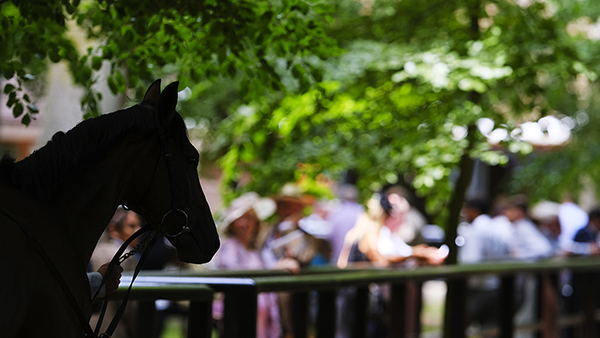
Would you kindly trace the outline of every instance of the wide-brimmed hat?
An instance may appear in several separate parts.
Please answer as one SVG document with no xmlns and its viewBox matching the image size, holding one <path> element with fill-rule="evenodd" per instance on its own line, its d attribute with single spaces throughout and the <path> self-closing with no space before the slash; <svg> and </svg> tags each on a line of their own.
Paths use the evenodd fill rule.
<svg viewBox="0 0 600 338">
<path fill-rule="evenodd" d="M 293 183 L 286 183 L 279 191 L 276 195 L 271 198 L 277 202 L 294 202 L 298 203 L 305 204 L 303 197 L 303 193 L 297 185 Z"/>
<path fill-rule="evenodd" d="M 276 204 L 271 198 L 261 198 L 256 192 L 248 192 L 232 201 L 227 209 L 223 214 L 223 218 L 220 223 L 220 228 L 222 231 L 226 231 L 229 225 L 249 211 L 253 209 L 260 221 L 264 220 L 273 215 L 276 209 Z"/>
</svg>

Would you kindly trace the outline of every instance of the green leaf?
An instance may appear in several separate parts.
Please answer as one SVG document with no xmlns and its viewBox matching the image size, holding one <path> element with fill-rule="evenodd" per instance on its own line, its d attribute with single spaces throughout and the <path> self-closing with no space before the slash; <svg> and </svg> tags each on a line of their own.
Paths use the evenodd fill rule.
<svg viewBox="0 0 600 338">
<path fill-rule="evenodd" d="M 25 114 L 21 120 L 21 123 L 26 126 L 29 126 L 31 122 L 31 116 L 29 114 Z"/>
<path fill-rule="evenodd" d="M 111 92 L 113 95 L 117 95 L 119 92 L 119 88 L 114 76 L 110 75 L 107 79 L 107 83 Z"/>
<path fill-rule="evenodd" d="M 93 70 L 97 71 L 102 67 L 103 59 L 101 56 L 94 56 L 93 58 L 92 56 L 91 66 Z"/>
<path fill-rule="evenodd" d="M 65 4 L 65 8 L 68 14 L 72 15 L 75 11 L 75 10 L 72 4 L 68 2 Z"/>
<path fill-rule="evenodd" d="M 14 91 L 9 94 L 9 97 L 7 101 L 7 107 L 11 108 L 16 102 L 17 104 L 17 95 Z"/>
<path fill-rule="evenodd" d="M 4 89 L 4 93 L 7 94 L 8 94 L 12 92 L 15 90 L 15 86 L 11 84 L 6 84 L 8 85 L 5 85 Z"/>
<path fill-rule="evenodd" d="M 24 108 L 21 102 L 17 102 L 14 107 L 13 110 L 13 116 L 16 118 L 22 115 L 24 110 Z"/>
<path fill-rule="evenodd" d="M 122 74 L 119 70 L 116 70 L 114 74 L 114 79 L 115 79 L 118 91 L 118 92 L 123 93 L 127 90 L 126 89 L 125 79 Z"/>
</svg>

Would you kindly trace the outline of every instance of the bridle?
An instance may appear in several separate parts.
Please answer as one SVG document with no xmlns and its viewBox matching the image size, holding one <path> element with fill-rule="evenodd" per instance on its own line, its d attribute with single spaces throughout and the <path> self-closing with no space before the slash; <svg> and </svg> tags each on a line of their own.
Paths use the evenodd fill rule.
<svg viewBox="0 0 600 338">
<path fill-rule="evenodd" d="M 177 200 L 178 192 L 176 187 L 173 183 L 174 165 L 172 161 L 172 154 L 167 151 L 167 136 L 158 116 L 155 121 L 161 147 L 161 152 L 156 163 L 154 172 L 150 182 L 140 200 L 132 207 L 122 206 L 128 210 L 132 210 L 136 209 L 143 210 L 143 205 L 154 185 L 161 165 L 161 161 L 164 157 L 167 167 L 167 171 L 170 182 L 171 198 L 171 209 L 164 213 L 159 224 L 158 229 L 151 229 L 151 225 L 147 225 L 136 232 L 121 246 L 109 264 L 101 283 L 99 289 L 105 284 L 106 278 L 111 273 L 115 266 L 120 264 L 125 260 L 144 248 L 146 248 L 138 263 L 135 270 L 129 287 L 117 312 L 113 318 L 106 332 L 98 335 L 99 329 L 102 323 L 108 302 L 108 296 L 105 296 L 103 307 L 100 314 L 95 331 L 92 337 L 110 337 L 114 331 L 124 312 L 132 286 L 149 252 L 160 237 L 164 235 L 169 238 L 176 238 L 183 234 L 191 232 L 188 224 L 189 218 L 186 212 L 180 208 Z M 131 250 L 125 254 L 124 251 L 132 241 L 143 233 L 150 231 L 150 234 Z M 175 227 L 176 232 L 169 232 L 169 225 L 181 223 L 181 227 Z M 145 106 L 146 109 L 155 110 L 155 107 Z M 98 291 L 93 297 L 93 300 L 98 296 Z M 86 335 L 89 336 L 86 330 Z"/>
<path fill-rule="evenodd" d="M 136 208 L 140 208 L 154 185 L 160 166 L 163 157 L 166 161 L 171 190 L 171 209 L 165 212 L 157 229 L 151 229 L 151 225 L 146 225 L 131 236 L 119 249 L 109 264 L 100 285 L 99 290 L 105 283 L 107 278 L 115 267 L 145 247 L 146 249 L 143 253 L 136 267 L 129 287 L 124 296 L 121 304 L 105 333 L 99 334 L 100 329 L 107 306 L 109 297 L 105 297 L 104 304 L 95 330 L 92 329 L 72 290 L 51 257 L 36 236 L 30 229 L 20 222 L 9 212 L 0 208 L 1 212 L 10 218 L 14 223 L 18 225 L 28 238 L 30 242 L 48 266 L 61 287 L 66 297 L 74 311 L 84 331 L 85 336 L 89 338 L 100 337 L 111 337 L 124 312 L 133 283 L 140 271 L 142 266 L 153 246 L 163 235 L 170 238 L 176 238 L 181 235 L 190 232 L 187 213 L 179 207 L 177 199 L 177 189 L 173 183 L 174 164 L 172 162 L 172 154 L 167 151 L 167 138 L 162 125 L 157 116 L 155 120 L 161 146 L 161 151 L 150 183 Z M 129 252 L 124 254 L 124 252 L 131 242 L 147 231 L 151 233 Z M 176 231 L 171 232 L 167 231 L 174 228 L 172 224 L 181 224 L 181 228 L 175 227 Z M 155 111 L 155 107 L 145 107 Z M 97 291 L 92 300 L 98 296 Z"/>
<path fill-rule="evenodd" d="M 138 209 L 143 210 L 143 205 L 154 185 L 160 168 L 161 160 L 163 157 L 167 166 L 167 171 L 170 182 L 171 200 L 171 209 L 164 213 L 158 228 L 161 233 L 167 237 L 174 238 L 191 231 L 188 225 L 189 219 L 188 215 L 184 210 L 179 207 L 178 200 L 178 193 L 177 188 L 173 183 L 174 164 L 172 162 L 172 155 L 167 148 L 167 136 L 162 124 L 157 116 L 155 120 L 156 128 L 158 132 L 159 139 L 161 146 L 161 152 L 157 160 L 152 178 L 145 192 L 137 203 L 134 204 L 132 208 L 125 206 L 126 209 Z M 167 231 L 174 226 L 168 225 L 182 223 L 181 227 L 176 227 L 174 232 Z M 143 106 L 150 110 L 157 110 L 152 106 Z"/>
<path fill-rule="evenodd" d="M 163 235 L 170 238 L 175 238 L 190 231 L 188 224 L 189 219 L 187 213 L 179 207 L 177 189 L 173 183 L 174 164 L 172 162 L 172 154 L 167 151 L 167 137 L 158 115 L 155 120 L 161 146 L 161 151 L 150 183 L 136 208 L 140 208 L 154 185 L 160 166 L 163 157 L 166 161 L 171 190 L 171 209 L 165 212 L 157 229 L 152 230 L 150 225 L 146 225 L 131 236 L 128 240 L 124 242 L 111 261 L 100 285 L 99 290 L 105 284 L 106 280 L 116 265 L 121 263 L 138 251 L 145 247 L 146 249 L 142 255 L 136 267 L 129 287 L 118 310 L 105 333 L 98 334 L 109 298 L 105 297 L 103 308 L 95 330 L 93 331 L 77 299 L 66 280 L 51 257 L 33 232 L 24 224 L 20 222 L 7 210 L 0 208 L 0 211 L 21 228 L 33 246 L 49 268 L 57 281 L 79 320 L 86 337 L 90 338 L 97 337 L 111 337 L 124 312 L 133 283 L 141 269 L 146 258 L 154 245 Z M 145 238 L 132 250 L 124 255 L 124 252 L 130 243 L 148 230 L 152 232 Z M 146 108 L 156 112 L 155 107 L 144 106 Z M 175 231 L 169 232 L 173 227 Z M 93 296 L 94 300 L 98 293 Z M 177 227 L 178 222 L 181 226 Z"/>
</svg>

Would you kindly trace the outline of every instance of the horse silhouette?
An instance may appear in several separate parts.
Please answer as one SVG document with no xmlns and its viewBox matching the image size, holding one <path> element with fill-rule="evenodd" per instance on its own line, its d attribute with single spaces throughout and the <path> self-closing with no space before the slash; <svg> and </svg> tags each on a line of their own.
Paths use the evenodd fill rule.
<svg viewBox="0 0 600 338">
<path fill-rule="evenodd" d="M 96 243 L 119 205 L 126 205 L 139 214 L 154 228 L 162 231 L 176 248 L 179 260 L 191 263 L 209 262 L 219 247 L 219 239 L 211 212 L 199 182 L 197 170 L 199 155 L 188 139 L 185 124 L 176 110 L 178 82 L 172 83 L 161 92 L 159 79 L 148 88 L 141 103 L 129 108 L 84 121 L 66 133 L 57 133 L 45 146 L 19 162 L 5 156 L 0 163 L 0 315 L 0 337 L 83 337 L 84 331 L 77 313 L 55 275 L 59 272 L 84 316 L 88 321 L 91 314 L 91 294 L 86 269 Z M 41 247 L 49 258 L 40 253 Z"/>
</svg>

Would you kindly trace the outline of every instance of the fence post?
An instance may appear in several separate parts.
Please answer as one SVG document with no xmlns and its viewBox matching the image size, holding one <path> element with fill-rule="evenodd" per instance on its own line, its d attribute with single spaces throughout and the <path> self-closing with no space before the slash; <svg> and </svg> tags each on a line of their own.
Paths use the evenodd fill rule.
<svg viewBox="0 0 600 338">
<path fill-rule="evenodd" d="M 257 299 L 257 291 L 255 286 L 242 285 L 234 290 L 225 292 L 223 322 L 223 334 L 224 338 L 256 338 Z"/>
<path fill-rule="evenodd" d="M 310 293 L 306 292 L 295 292 L 291 294 L 291 309 L 292 325 L 293 333 L 295 338 L 304 338 L 308 337 L 308 333 L 307 329 L 308 323 L 308 314 Z"/>
<path fill-rule="evenodd" d="M 188 316 L 188 327 L 187 338 L 211 338 L 212 334 L 212 302 L 202 301 L 199 302 L 193 301 L 190 304 Z"/>
<path fill-rule="evenodd" d="M 548 273 L 541 275 L 541 295 L 540 299 L 542 326 L 541 330 L 542 332 L 542 337 L 547 338 L 559 338 L 560 334 L 560 327 L 558 322 L 559 316 L 559 301 L 557 291 L 558 282 L 555 275 L 551 275 Z"/>
<path fill-rule="evenodd" d="M 390 337 L 397 338 L 404 338 L 406 331 L 406 315 L 405 311 L 407 307 L 407 282 L 392 284 L 391 287 L 390 318 Z"/>
<path fill-rule="evenodd" d="M 514 323 L 513 319 L 515 310 L 515 301 L 514 297 L 515 287 L 515 279 L 513 275 L 508 276 L 503 276 L 501 279 L 501 287 L 499 296 L 500 314 L 499 322 L 500 330 L 499 338 L 512 338 L 514 334 Z"/>
<path fill-rule="evenodd" d="M 596 290 L 597 285 L 595 285 L 595 275 L 598 272 L 586 272 L 581 274 L 583 282 L 583 291 L 579 294 L 584 295 L 583 300 L 583 305 L 584 321 L 582 329 L 584 337 L 596 337 L 595 311 L 597 299 L 598 294 Z"/>
<path fill-rule="evenodd" d="M 137 337 L 152 337 L 156 328 L 156 323 L 155 318 L 156 314 L 155 301 L 153 300 L 141 300 L 137 302 L 136 321 L 136 333 Z"/>
<path fill-rule="evenodd" d="M 336 292 L 332 290 L 322 291 L 318 293 L 318 310 L 316 322 L 317 330 L 316 338 L 334 338 L 335 334 L 336 310 Z"/>
<path fill-rule="evenodd" d="M 391 285 L 390 324 L 390 337 L 397 338 L 401 338 L 405 337 L 412 338 L 417 338 L 420 334 L 421 328 L 420 317 L 422 306 L 422 283 L 414 281 L 409 281 Z"/>
<path fill-rule="evenodd" d="M 444 338 L 455 338 L 466 337 L 466 324 L 467 326 L 466 311 L 467 284 L 465 278 L 458 278 L 460 279 L 447 280 L 447 286 L 448 284 L 444 320 Z"/>
<path fill-rule="evenodd" d="M 355 312 L 356 314 L 355 333 L 352 338 L 363 338 L 367 337 L 368 314 L 367 311 L 369 299 L 369 292 L 368 287 L 358 287 L 356 295 L 356 303 Z"/>
</svg>

